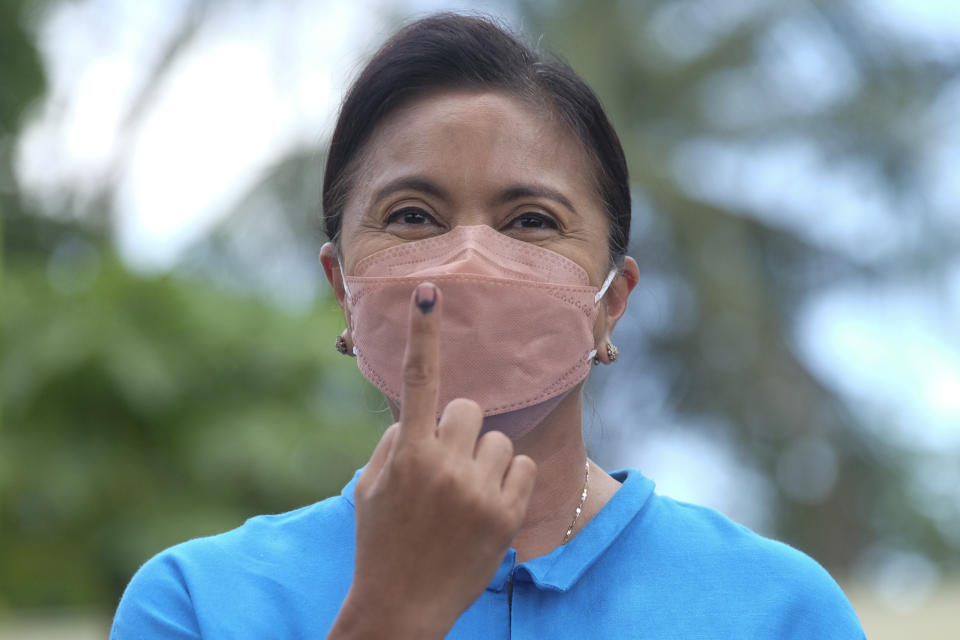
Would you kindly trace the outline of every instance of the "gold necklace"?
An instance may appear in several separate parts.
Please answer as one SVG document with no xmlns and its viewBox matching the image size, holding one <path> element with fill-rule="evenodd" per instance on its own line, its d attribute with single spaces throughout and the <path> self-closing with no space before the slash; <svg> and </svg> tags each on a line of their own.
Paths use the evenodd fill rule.
<svg viewBox="0 0 960 640">
<path fill-rule="evenodd" d="M 580 500 L 575 512 L 574 516 L 570 524 L 562 538 L 561 544 L 566 544 L 569 540 L 572 534 L 574 528 L 580 516 L 586 500 L 588 492 L 589 474 L 589 460 L 587 460 L 585 464 L 585 475 L 584 486 L 580 496 Z"/>
</svg>

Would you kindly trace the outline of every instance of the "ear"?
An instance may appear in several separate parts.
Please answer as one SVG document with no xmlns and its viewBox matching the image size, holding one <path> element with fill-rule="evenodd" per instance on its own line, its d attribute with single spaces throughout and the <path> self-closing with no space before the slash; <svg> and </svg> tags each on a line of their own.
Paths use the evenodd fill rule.
<svg viewBox="0 0 960 640">
<path fill-rule="evenodd" d="M 615 326 L 626 310 L 628 297 L 638 282 L 639 276 L 639 269 L 635 260 L 627 255 L 624 259 L 624 265 L 610 285 L 604 297 L 605 303 L 606 319 L 603 340 L 609 342 Z"/>
<path fill-rule="evenodd" d="M 332 242 L 327 242 L 321 247 L 319 259 L 327 279 L 333 290 L 337 301 L 344 313 L 348 328 L 350 323 L 349 311 L 345 304 L 346 298 L 346 293 L 343 276 L 338 258 L 338 252 L 336 247 Z"/>
</svg>

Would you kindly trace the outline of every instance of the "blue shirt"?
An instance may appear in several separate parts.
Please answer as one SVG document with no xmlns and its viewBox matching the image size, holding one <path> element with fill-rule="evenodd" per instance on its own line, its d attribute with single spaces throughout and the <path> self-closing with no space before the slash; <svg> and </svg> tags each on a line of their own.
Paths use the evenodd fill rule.
<svg viewBox="0 0 960 640">
<path fill-rule="evenodd" d="M 864 639 L 855 613 L 837 584 L 819 564 L 794 548 L 759 536 L 710 509 L 682 503 L 654 494 L 652 482 L 633 469 L 612 474 L 622 485 L 607 504 L 570 542 L 543 556 L 516 565 L 516 551 L 510 550 L 486 590 L 454 625 L 447 638 L 545 638 L 754 639 Z M 285 514 L 255 517 L 233 531 L 176 545 L 149 560 L 131 580 L 117 610 L 110 638 L 117 640 L 148 638 L 256 638 L 325 638 L 352 581 L 354 549 L 353 477 L 339 496 Z M 370 603 L 370 615 L 376 615 L 376 603 Z"/>
</svg>

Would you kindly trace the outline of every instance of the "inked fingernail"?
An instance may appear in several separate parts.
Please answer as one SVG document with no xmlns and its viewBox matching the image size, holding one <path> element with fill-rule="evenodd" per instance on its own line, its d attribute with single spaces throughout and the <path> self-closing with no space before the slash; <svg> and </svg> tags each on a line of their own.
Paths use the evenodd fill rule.
<svg viewBox="0 0 960 640">
<path fill-rule="evenodd" d="M 415 301 L 421 312 L 425 314 L 432 312 L 436 301 L 437 293 L 435 285 L 427 283 L 423 283 L 417 286 L 415 293 Z"/>
</svg>

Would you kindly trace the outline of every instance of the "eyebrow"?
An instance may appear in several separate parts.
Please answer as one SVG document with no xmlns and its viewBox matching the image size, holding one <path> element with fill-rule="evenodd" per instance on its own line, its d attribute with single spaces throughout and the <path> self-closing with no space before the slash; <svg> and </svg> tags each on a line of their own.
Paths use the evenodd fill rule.
<svg viewBox="0 0 960 640">
<path fill-rule="evenodd" d="M 375 197 L 375 201 L 379 201 L 396 192 L 407 190 L 418 191 L 435 197 L 445 202 L 449 202 L 451 199 L 448 193 L 435 182 L 426 177 L 417 175 L 418 176 L 404 176 L 391 181 L 377 192 Z"/>
<path fill-rule="evenodd" d="M 562 205 L 576 215 L 578 215 L 576 210 L 570 201 L 560 192 L 546 186 L 533 184 L 519 184 L 512 185 L 501 191 L 493 200 L 492 204 L 497 205 L 505 204 L 515 200 L 527 198 L 539 198 L 552 200 Z"/>
<path fill-rule="evenodd" d="M 507 187 L 499 192 L 491 201 L 491 206 L 498 206 L 517 200 L 527 198 L 542 198 L 557 202 L 575 214 L 579 215 L 569 199 L 557 190 L 539 184 L 515 184 Z M 379 201 L 397 192 L 406 190 L 417 191 L 437 198 L 448 204 L 452 199 L 449 193 L 433 180 L 421 175 L 399 177 L 389 182 L 376 193 L 375 201 Z"/>
</svg>

